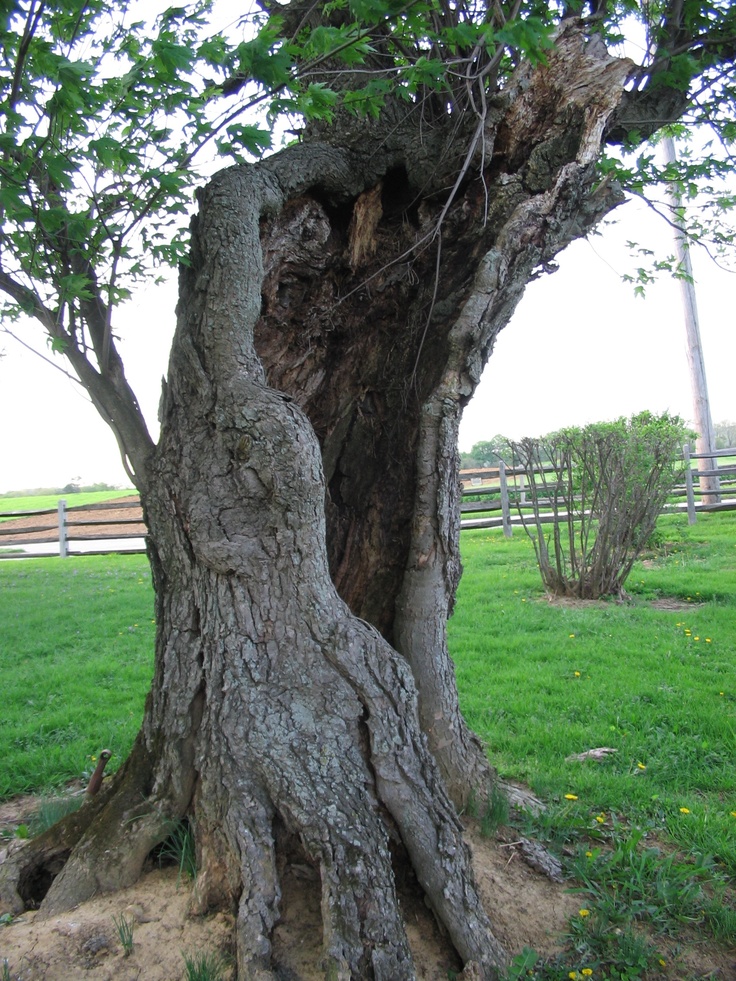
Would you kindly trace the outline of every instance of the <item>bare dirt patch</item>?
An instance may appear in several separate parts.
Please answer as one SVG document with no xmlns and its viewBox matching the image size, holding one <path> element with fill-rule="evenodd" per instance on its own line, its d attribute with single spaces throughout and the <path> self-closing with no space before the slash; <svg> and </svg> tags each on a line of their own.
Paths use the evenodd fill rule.
<svg viewBox="0 0 736 981">
<path fill-rule="evenodd" d="M 547 594 L 538 601 L 546 602 L 551 605 L 574 609 L 606 608 L 612 604 L 619 605 L 629 602 L 642 603 L 641 599 L 633 600 L 610 599 L 591 600 L 572 597 L 560 597 Z M 672 611 L 688 611 L 699 608 L 705 604 L 682 600 L 676 597 L 661 597 L 644 602 L 651 608 Z"/>
<path fill-rule="evenodd" d="M 13 981 L 177 981 L 184 977 L 184 953 L 208 951 L 232 956 L 235 919 L 229 912 L 199 918 L 189 915 L 190 902 L 196 890 L 196 882 L 182 881 L 176 868 L 148 870 L 134 886 L 113 894 L 99 896 L 67 913 L 44 920 L 39 912 L 27 911 L 0 929 L 0 966 L 6 958 Z M 563 885 L 554 883 L 527 866 L 516 849 L 482 837 L 473 825 L 467 831 L 479 888 L 499 939 L 510 952 L 519 953 L 525 945 L 547 955 L 559 950 L 559 938 L 580 903 Z M 322 981 L 320 887 L 317 871 L 306 865 L 288 864 L 281 869 L 282 918 L 274 933 L 274 958 L 282 981 Z M 460 972 L 461 966 L 449 951 L 414 882 L 403 882 L 400 887 L 408 934 L 420 981 L 447 981 L 448 972 Z M 7 834 L 20 823 L 27 821 L 39 803 L 37 798 L 23 796 L 0 806 L 0 827 Z M 133 923 L 133 950 L 125 956 L 113 919 L 123 916 Z"/>
<path fill-rule="evenodd" d="M 699 608 L 705 604 L 685 601 L 674 597 L 662 597 L 651 601 L 649 605 L 653 608 L 671 611 L 688 611 Z"/>
<path fill-rule="evenodd" d="M 547 593 L 545 596 L 540 598 L 538 602 L 545 602 L 550 605 L 573 609 L 578 609 L 603 608 L 609 605 L 609 600 L 602 600 L 582 599 L 575 597 L 567 597 L 557 596 Z"/>
</svg>

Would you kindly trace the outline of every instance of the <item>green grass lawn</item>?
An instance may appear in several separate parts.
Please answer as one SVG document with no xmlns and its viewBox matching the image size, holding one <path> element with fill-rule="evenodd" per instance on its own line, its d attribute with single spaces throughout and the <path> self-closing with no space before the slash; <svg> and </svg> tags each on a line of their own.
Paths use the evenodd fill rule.
<svg viewBox="0 0 736 981">
<path fill-rule="evenodd" d="M 519 530 L 510 541 L 497 531 L 466 531 L 461 540 L 465 572 L 460 586 L 456 613 L 450 622 L 450 645 L 456 664 L 461 703 L 468 722 L 487 743 L 491 759 L 503 775 L 526 782 L 544 800 L 557 803 L 567 816 L 585 821 L 591 815 L 611 812 L 668 829 L 678 843 L 715 851 L 736 875 L 736 515 L 704 515 L 690 528 L 681 517 L 659 519 L 656 553 L 636 565 L 626 587 L 633 598 L 628 604 L 550 602 L 543 591 L 530 540 Z M 567 762 L 567 757 L 603 746 L 618 750 L 602 762 Z"/>
<path fill-rule="evenodd" d="M 636 565 L 627 584 L 631 602 L 569 603 L 549 601 L 543 590 L 531 542 L 521 529 L 508 541 L 499 530 L 464 531 L 460 541 L 465 569 L 449 634 L 463 710 L 470 724 L 486 742 L 491 759 L 505 777 L 528 784 L 547 805 L 544 814 L 523 818 L 520 830 L 548 843 L 581 893 L 581 915 L 571 920 L 565 953 L 545 963 L 529 952 L 517 959 L 507 977 L 553 981 L 591 977 L 612 981 L 663 978 L 680 980 L 712 977 L 686 966 L 680 955 L 713 937 L 732 952 L 736 936 L 736 542 L 736 514 L 700 515 L 694 527 L 678 516 L 659 519 L 655 549 Z M 599 762 L 567 759 L 600 746 L 617 750 Z"/>
<path fill-rule="evenodd" d="M 114 753 L 110 768 L 124 760 L 140 725 L 144 701 L 153 671 L 154 626 L 152 620 L 153 600 L 148 563 L 144 555 L 9 560 L 0 565 L 0 686 L 3 694 L 0 721 L 0 799 L 28 791 L 50 790 L 89 770 L 90 757 L 107 747 Z"/>
</svg>

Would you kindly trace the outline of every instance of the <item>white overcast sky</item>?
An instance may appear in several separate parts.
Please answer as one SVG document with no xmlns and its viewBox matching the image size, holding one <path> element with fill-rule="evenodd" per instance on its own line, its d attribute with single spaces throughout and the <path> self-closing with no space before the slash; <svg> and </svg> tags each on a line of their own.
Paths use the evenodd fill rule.
<svg viewBox="0 0 736 981">
<path fill-rule="evenodd" d="M 620 277 L 635 266 L 624 243 L 633 239 L 666 255 L 673 250 L 668 226 L 637 202 L 617 209 L 617 224 L 589 241 L 576 242 L 559 257 L 560 270 L 531 284 L 508 327 L 501 333 L 476 395 L 465 414 L 460 437 L 461 450 L 497 434 L 515 438 L 537 435 L 568 425 L 611 419 L 643 410 L 668 411 L 692 419 L 684 324 L 678 283 L 666 278 L 649 288 L 645 299 L 636 298 Z M 0 437 L 0 491 L 61 486 L 72 480 L 129 485 L 119 460 L 115 441 L 79 387 L 6 336 L 0 335 Z M 736 276 L 718 269 L 704 254 L 693 252 L 701 332 L 714 422 L 736 419 Z M 130 379 L 154 432 L 161 378 L 165 373 L 176 299 L 175 283 L 142 291 L 119 315 L 118 324 Z M 43 347 L 34 326 L 12 328 Z"/>
</svg>

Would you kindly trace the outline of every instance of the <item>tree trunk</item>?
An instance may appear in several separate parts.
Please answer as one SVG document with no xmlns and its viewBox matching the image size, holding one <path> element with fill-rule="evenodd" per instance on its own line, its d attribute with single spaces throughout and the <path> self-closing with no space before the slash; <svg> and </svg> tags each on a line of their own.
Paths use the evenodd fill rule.
<svg viewBox="0 0 736 981">
<path fill-rule="evenodd" d="M 291 395 L 307 413 L 321 442 L 327 486 L 327 540 L 331 572 L 338 591 L 356 615 L 374 624 L 411 664 L 419 692 L 421 721 L 450 792 L 458 807 L 486 794 L 493 775 L 481 745 L 462 720 L 445 632 L 460 575 L 457 433 L 462 410 L 473 394 L 498 333 L 506 325 L 527 285 L 567 243 L 584 234 L 623 199 L 613 186 L 597 185 L 595 167 L 605 125 L 617 104 L 631 63 L 610 59 L 602 43 L 586 40 L 571 23 L 562 33 L 546 71 L 526 67 L 482 119 L 458 135 L 458 121 L 427 129 L 414 117 L 390 127 L 365 123 L 351 153 L 351 174 L 362 175 L 364 191 L 346 202 L 317 183 L 264 223 L 262 236 L 265 259 L 262 313 L 256 325 L 256 346 L 271 385 Z M 466 148 L 477 136 L 471 170 L 447 208 L 447 191 L 456 173 L 437 165 L 455 141 Z"/>
<path fill-rule="evenodd" d="M 23 850 L 3 871 L 2 896 L 17 906 L 28 900 L 33 875 L 55 875 L 41 907 L 49 913 L 136 879 L 147 854 L 183 815 L 192 819 L 198 839 L 198 906 L 237 905 L 238 978 L 273 979 L 270 936 L 280 913 L 276 855 L 282 838 L 298 845 L 320 871 L 326 977 L 398 979 L 415 977 L 395 890 L 392 855 L 404 855 L 461 960 L 490 980 L 506 960 L 475 890 L 469 854 L 446 784 L 459 802 L 489 776 L 484 754 L 460 716 L 445 627 L 460 573 L 456 428 L 495 340 L 535 271 L 621 200 L 613 188 L 596 186 L 594 164 L 606 122 L 620 97 L 629 65 L 611 59 L 568 22 L 546 69 L 527 67 L 469 137 L 468 170 L 447 199 L 460 165 L 439 166 L 452 140 L 450 125 L 424 141 L 422 123 L 411 114 L 391 138 L 369 126 L 339 147 L 308 141 L 254 166 L 223 170 L 201 195 L 190 267 L 182 271 L 177 329 L 162 406 L 162 436 L 153 458 L 146 455 L 140 481 L 149 530 L 158 624 L 155 676 L 135 750 L 113 782 L 67 825 Z"/>
</svg>

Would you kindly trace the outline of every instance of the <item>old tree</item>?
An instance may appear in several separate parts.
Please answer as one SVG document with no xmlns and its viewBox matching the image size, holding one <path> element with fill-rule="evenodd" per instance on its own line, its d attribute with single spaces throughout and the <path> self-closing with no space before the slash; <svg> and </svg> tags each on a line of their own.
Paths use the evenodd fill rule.
<svg viewBox="0 0 736 981">
<path fill-rule="evenodd" d="M 559 4 L 533 0 L 346 0 L 280 3 L 269 0 L 244 21 L 218 27 L 212 2 L 170 8 L 151 26 L 98 0 L 19 0 L 3 6 L 0 283 L 7 313 L 35 317 L 112 429 L 145 508 L 157 617 L 155 672 L 141 730 L 130 757 L 95 800 L 4 863 L 1 897 L 13 910 L 39 900 L 48 913 L 135 881 L 148 854 L 183 816 L 196 828 L 199 910 L 227 905 L 237 910 L 238 978 L 273 978 L 270 937 L 279 916 L 279 854 L 296 850 L 320 872 L 326 977 L 399 979 L 415 977 L 395 888 L 396 868 L 408 865 L 457 954 L 483 978 L 493 978 L 506 957 L 478 898 L 456 808 L 494 779 L 483 749 L 461 718 L 444 629 L 458 581 L 457 425 L 495 341 L 528 283 L 572 240 L 585 234 L 623 199 L 621 180 L 642 184 L 651 177 L 651 155 L 629 167 L 605 161 L 607 147 L 641 145 L 661 127 L 681 119 L 707 121 L 728 147 L 736 14 L 726 0 Z M 112 313 L 152 264 L 181 260 L 178 322 L 161 401 L 159 441 L 150 436 L 121 361 Z M 289 146 L 256 162 L 236 162 L 201 185 L 189 239 L 182 230 L 198 158 L 209 149 L 237 156 L 269 142 L 252 113 L 301 130 Z M 627 30 L 637 38 L 637 62 L 621 46 Z M 719 164 L 686 163 L 701 176 Z"/>
</svg>

